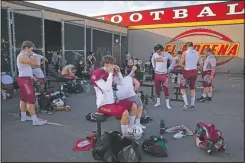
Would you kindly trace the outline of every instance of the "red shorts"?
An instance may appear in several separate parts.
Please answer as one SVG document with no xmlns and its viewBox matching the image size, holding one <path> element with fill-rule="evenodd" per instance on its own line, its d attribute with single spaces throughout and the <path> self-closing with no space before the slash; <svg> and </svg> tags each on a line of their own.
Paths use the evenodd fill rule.
<svg viewBox="0 0 245 163">
<path fill-rule="evenodd" d="M 76 80 L 78 78 L 76 76 L 72 75 L 65 74 L 61 76 L 66 79 Z"/>
<path fill-rule="evenodd" d="M 122 116 L 122 115 L 124 111 L 132 108 L 133 104 L 134 103 L 128 100 L 121 100 L 117 103 L 111 104 L 109 104 L 102 106 L 98 109 L 99 113 L 105 114 L 113 116 Z"/>
<path fill-rule="evenodd" d="M 36 100 L 34 88 L 34 83 L 32 78 L 30 77 L 19 77 L 18 76 L 17 81 L 20 91 L 20 100 L 29 104 L 35 104 L 36 102 Z"/>
<path fill-rule="evenodd" d="M 203 71 L 203 87 L 211 87 L 212 85 L 212 80 L 210 78 L 212 70 L 207 70 L 209 71 Z M 215 78 L 215 73 L 214 76 Z"/>
<path fill-rule="evenodd" d="M 183 70 L 183 74 L 180 77 L 180 87 L 181 89 L 185 89 L 187 84 L 189 84 L 190 90 L 194 90 L 195 89 L 195 85 L 197 78 L 198 74 L 198 70 Z"/>
</svg>

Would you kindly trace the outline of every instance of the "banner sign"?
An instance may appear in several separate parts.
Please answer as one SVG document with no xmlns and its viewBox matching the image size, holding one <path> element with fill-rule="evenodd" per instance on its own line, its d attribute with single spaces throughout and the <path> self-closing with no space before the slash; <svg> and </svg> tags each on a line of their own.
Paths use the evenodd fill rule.
<svg viewBox="0 0 245 163">
<path fill-rule="evenodd" d="M 234 57 L 238 56 L 239 48 L 240 44 L 238 42 L 234 42 L 231 38 L 219 32 L 210 29 L 202 28 L 198 28 L 194 29 L 188 30 L 179 34 L 172 39 L 167 43 L 164 46 L 164 51 L 170 52 L 173 56 L 175 56 L 178 50 L 182 51 L 182 52 L 186 50 L 185 43 L 179 43 L 181 39 L 191 37 L 198 37 L 201 42 L 202 38 L 206 36 L 211 37 L 209 38 L 213 40 L 213 39 L 217 40 L 217 42 L 213 41 L 209 43 L 207 43 L 193 42 L 194 46 L 194 49 L 198 51 L 203 58 L 204 54 L 205 56 L 204 51 L 206 48 L 211 48 L 215 55 L 218 59 L 218 64 L 216 65 L 222 65 L 231 61 Z"/>
<path fill-rule="evenodd" d="M 198 23 L 205 22 L 209 22 L 215 24 L 211 21 L 220 21 L 216 23 L 224 24 L 225 23 L 231 24 L 244 23 L 244 1 L 232 1 L 228 2 L 225 2 L 209 4 L 205 4 L 192 6 L 181 7 L 171 8 L 166 8 L 140 11 L 123 13 L 107 15 L 99 16 L 95 16 L 95 18 L 104 20 L 120 24 L 127 26 L 145 26 L 150 25 L 165 24 L 184 23 L 188 25 L 187 23 L 191 22 Z M 227 21 L 229 20 L 235 20 L 233 21 Z M 240 21 L 234 21 L 238 19 Z"/>
</svg>

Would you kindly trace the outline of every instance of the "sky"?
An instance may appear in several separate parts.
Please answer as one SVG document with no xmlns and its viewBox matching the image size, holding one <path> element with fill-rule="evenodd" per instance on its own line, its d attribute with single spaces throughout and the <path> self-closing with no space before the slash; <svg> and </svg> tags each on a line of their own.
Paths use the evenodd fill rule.
<svg viewBox="0 0 245 163">
<path fill-rule="evenodd" d="M 67 11 L 83 15 L 90 16 L 95 16 L 111 14 L 116 13 L 120 13 L 127 12 L 144 10 L 162 8 L 175 7 L 182 6 L 186 6 L 200 4 L 213 3 L 220 2 L 218 1 L 26 1 L 33 3 L 49 7 Z"/>
</svg>

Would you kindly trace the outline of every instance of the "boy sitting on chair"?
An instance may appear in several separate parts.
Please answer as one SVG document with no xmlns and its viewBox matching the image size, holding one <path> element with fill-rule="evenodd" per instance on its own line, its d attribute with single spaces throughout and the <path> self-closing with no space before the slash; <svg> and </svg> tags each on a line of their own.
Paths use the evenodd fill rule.
<svg viewBox="0 0 245 163">
<path fill-rule="evenodd" d="M 117 82 L 117 80 L 113 80 L 113 72 L 115 71 L 119 79 L 122 79 L 122 75 L 119 68 L 115 68 L 115 60 L 112 56 L 108 55 L 106 55 L 102 57 L 102 63 L 103 67 L 95 70 L 92 72 L 91 79 L 93 85 L 96 93 L 96 102 L 97 108 L 99 113 L 105 114 L 113 116 L 121 116 L 121 122 L 120 120 L 122 133 L 124 136 L 131 135 L 134 133 L 129 133 L 129 126 L 133 125 L 136 118 L 137 110 L 137 106 L 132 102 L 128 100 L 118 100 L 116 96 L 113 91 L 113 82 Z"/>
</svg>

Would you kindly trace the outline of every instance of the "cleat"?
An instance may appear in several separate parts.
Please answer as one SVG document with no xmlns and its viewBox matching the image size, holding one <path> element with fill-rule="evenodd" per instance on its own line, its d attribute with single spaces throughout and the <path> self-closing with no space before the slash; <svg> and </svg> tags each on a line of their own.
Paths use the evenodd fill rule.
<svg viewBox="0 0 245 163">
<path fill-rule="evenodd" d="M 181 110 L 186 111 L 188 109 L 189 105 L 184 105 Z"/>
<path fill-rule="evenodd" d="M 205 98 L 202 96 L 196 100 L 199 102 L 204 102 L 206 98 Z"/>
</svg>

